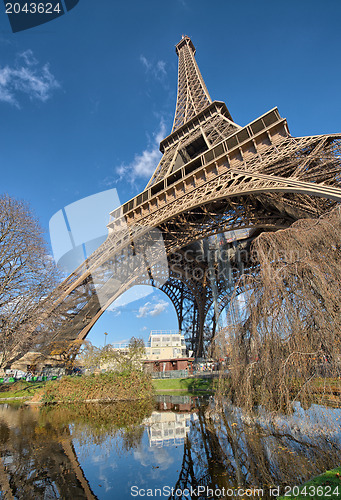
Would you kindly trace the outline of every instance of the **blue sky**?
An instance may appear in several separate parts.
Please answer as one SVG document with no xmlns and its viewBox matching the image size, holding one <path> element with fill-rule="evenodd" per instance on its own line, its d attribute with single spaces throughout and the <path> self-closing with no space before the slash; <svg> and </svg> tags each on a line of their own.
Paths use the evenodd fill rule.
<svg viewBox="0 0 341 500">
<path fill-rule="evenodd" d="M 143 189 L 159 159 L 158 142 L 171 131 L 176 101 L 177 59 L 174 47 L 183 34 L 188 34 L 196 46 L 198 63 L 212 98 L 225 101 L 235 121 L 243 126 L 276 105 L 287 120 L 293 136 L 340 132 L 341 100 L 340 94 L 341 4 L 339 0 L 274 2 L 265 0 L 236 2 L 227 0 L 206 1 L 202 0 L 140 1 L 121 2 L 80 0 L 79 4 L 65 16 L 39 27 L 12 35 L 2 4 L 0 12 L 0 33 L 1 191 L 29 202 L 47 233 L 50 218 L 60 209 L 80 199 L 115 187 L 122 204 Z M 151 328 L 164 329 L 177 328 L 176 317 L 168 298 L 159 291 L 103 315 L 88 337 L 95 343 L 103 342 L 103 331 L 109 332 L 108 342 L 124 340 L 134 335 L 147 337 Z"/>
</svg>

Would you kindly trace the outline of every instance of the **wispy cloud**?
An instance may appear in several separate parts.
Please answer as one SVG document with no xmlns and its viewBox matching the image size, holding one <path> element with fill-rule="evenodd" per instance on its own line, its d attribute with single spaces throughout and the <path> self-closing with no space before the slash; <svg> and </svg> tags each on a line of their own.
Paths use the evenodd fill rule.
<svg viewBox="0 0 341 500">
<path fill-rule="evenodd" d="M 150 316 L 154 317 L 159 315 L 164 312 L 167 308 L 169 304 L 165 301 L 161 300 L 159 302 L 155 303 L 147 302 L 142 306 L 140 307 L 138 311 L 137 318 L 144 318 L 148 316 Z"/>
<path fill-rule="evenodd" d="M 159 470 L 167 470 L 174 461 L 174 456 L 173 458 L 169 451 L 169 448 L 165 447 L 161 448 L 153 447 L 145 449 L 141 446 L 133 451 L 133 455 L 135 460 L 145 467 L 149 467 L 157 462 Z M 153 472 L 155 474 L 155 468 Z"/>
<path fill-rule="evenodd" d="M 183 7 L 186 9 L 188 9 L 188 5 L 186 1 L 184 0 L 178 0 L 178 3 Z"/>
<path fill-rule="evenodd" d="M 20 109 L 18 97 L 23 94 L 28 96 L 32 100 L 37 100 L 43 102 L 47 101 L 52 96 L 52 91 L 60 87 L 59 83 L 51 72 L 47 63 L 41 66 L 31 50 L 26 50 L 18 55 L 16 63 L 12 66 L 0 67 L 0 101 L 13 105 Z"/>
<path fill-rule="evenodd" d="M 166 77 L 167 73 L 166 68 L 166 64 L 164 61 L 160 60 L 155 63 L 153 63 L 147 59 L 144 55 L 140 55 L 140 61 L 144 67 L 146 71 L 146 73 L 152 76 L 156 79 L 161 81 Z"/>
<path fill-rule="evenodd" d="M 116 169 L 116 171 L 119 176 L 118 180 L 127 179 L 133 184 L 137 178 L 149 178 L 153 173 L 161 157 L 161 154 L 159 150 L 159 144 L 166 134 L 166 129 L 164 121 L 162 119 L 158 131 L 153 135 L 153 139 L 149 147 L 145 149 L 142 153 L 136 154 L 133 161 L 129 165 L 123 164 Z"/>
<path fill-rule="evenodd" d="M 19 60 L 22 59 L 27 66 L 34 66 L 38 65 L 38 60 L 34 57 L 33 52 L 33 51 L 29 49 L 23 52 L 18 55 Z"/>
</svg>

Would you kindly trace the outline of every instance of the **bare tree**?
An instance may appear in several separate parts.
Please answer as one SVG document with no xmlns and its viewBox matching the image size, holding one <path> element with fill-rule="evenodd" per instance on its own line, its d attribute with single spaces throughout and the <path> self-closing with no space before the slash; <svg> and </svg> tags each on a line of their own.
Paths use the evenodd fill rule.
<svg viewBox="0 0 341 500">
<path fill-rule="evenodd" d="M 89 342 L 77 339 L 73 341 L 66 340 L 58 341 L 51 343 L 50 348 L 49 363 L 53 362 L 57 364 L 60 364 L 68 370 L 71 371 L 76 365 L 78 360 L 76 359 L 81 353 L 86 351 L 88 352 L 90 351 Z"/>
<path fill-rule="evenodd" d="M 145 345 L 143 339 L 134 337 L 132 337 L 129 342 L 127 347 L 122 349 L 116 349 L 110 344 L 104 347 L 102 353 L 102 362 L 106 364 L 113 369 L 123 371 L 142 370 L 143 366 L 142 360 L 145 356 Z"/>
<path fill-rule="evenodd" d="M 94 346 L 88 341 L 83 342 L 82 348 L 80 349 L 78 359 L 79 363 L 87 368 L 98 368 L 101 366 L 108 368 L 106 369 L 122 372 L 129 372 L 135 370 L 142 370 L 143 366 L 142 360 L 145 358 L 145 345 L 143 339 L 132 337 L 126 347 L 122 348 L 115 348 L 114 345 L 109 344 L 103 347 L 98 347 Z"/>
<path fill-rule="evenodd" d="M 95 368 L 99 368 L 101 363 L 102 351 L 105 348 L 94 346 L 89 340 L 83 341 L 78 353 L 77 362 L 82 366 L 88 369 Z"/>
<path fill-rule="evenodd" d="M 45 241 L 43 237 L 43 231 L 27 203 L 16 200 L 7 195 L 0 195 L 0 368 L 5 367 L 13 350 L 20 352 L 30 341 L 26 327 L 39 305 L 50 291 L 56 286 L 59 276 L 53 261 L 47 250 Z"/>
</svg>

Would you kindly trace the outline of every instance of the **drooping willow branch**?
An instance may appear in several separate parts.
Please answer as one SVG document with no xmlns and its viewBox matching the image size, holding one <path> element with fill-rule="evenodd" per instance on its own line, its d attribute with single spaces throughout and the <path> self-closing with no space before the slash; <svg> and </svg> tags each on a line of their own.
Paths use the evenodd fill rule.
<svg viewBox="0 0 341 500">
<path fill-rule="evenodd" d="M 274 409 L 285 408 L 294 399 L 311 401 L 313 395 L 319 392 L 319 377 L 332 379 L 340 376 L 341 330 L 341 210 L 337 208 L 328 214 L 317 220 L 306 219 L 298 221 L 288 229 L 270 233 L 263 233 L 253 242 L 253 258 L 258 264 L 252 274 L 242 276 L 244 295 L 235 298 L 235 303 L 239 304 L 238 313 L 231 316 L 227 339 L 231 360 L 232 393 L 237 403 L 251 407 L 257 404 L 264 404 Z"/>
</svg>

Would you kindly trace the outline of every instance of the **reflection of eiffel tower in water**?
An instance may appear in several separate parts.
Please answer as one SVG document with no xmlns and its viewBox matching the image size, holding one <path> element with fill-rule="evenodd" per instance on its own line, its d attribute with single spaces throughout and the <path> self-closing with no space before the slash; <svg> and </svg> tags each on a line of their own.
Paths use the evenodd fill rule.
<svg viewBox="0 0 341 500">
<path fill-rule="evenodd" d="M 9 406 L 1 405 L 0 414 L 1 438 L 0 443 L 0 491 L 5 499 L 23 498 L 27 499 L 40 498 L 75 498 L 91 500 L 96 500 L 97 496 L 93 492 L 81 466 L 74 446 L 68 425 L 59 424 L 55 427 L 49 423 L 45 424 L 37 411 L 21 411 Z"/>
<path fill-rule="evenodd" d="M 322 406 L 305 410 L 298 404 L 298 412 L 288 415 L 271 415 L 263 410 L 255 413 L 246 413 L 224 401 L 219 401 L 215 398 L 209 401 L 196 400 L 196 418 L 191 420 L 190 430 L 184 443 L 184 451 L 182 463 L 174 490 L 179 490 L 179 495 L 168 497 L 184 500 L 188 498 L 185 490 L 196 490 L 191 497 L 204 500 L 208 498 L 262 498 L 270 500 L 269 485 L 279 485 L 302 482 L 319 474 L 328 467 L 332 469 L 338 464 L 341 444 L 338 435 L 339 426 L 332 412 L 326 412 Z M 265 494 L 237 495 L 237 489 L 252 490 L 262 488 Z M 214 492 L 209 494 L 208 489 Z"/>
<path fill-rule="evenodd" d="M 236 278 L 244 268 L 250 269 L 247 250 L 253 238 L 262 231 L 289 227 L 295 220 L 304 217 L 317 217 L 341 200 L 340 175 L 340 134 L 301 137 L 295 138 L 290 136 L 286 122 L 275 107 L 243 128 L 233 121 L 225 103 L 211 100 L 195 59 L 195 48 L 189 37 L 184 36 L 176 46 L 179 62 L 177 103 L 172 133 L 160 143 L 162 158 L 144 191 L 111 213 L 108 239 L 75 271 L 64 281 L 46 301 L 44 310 L 35 324 L 35 350 L 47 353 L 50 341 L 84 339 L 93 325 L 108 306 L 125 291 L 136 284 L 148 284 L 159 287 L 171 300 L 176 310 L 180 329 L 184 332 L 189 346 L 198 357 L 205 353 L 205 344 L 213 338 L 220 313 L 229 301 Z M 162 233 L 169 267 L 169 276 L 157 271 L 157 256 L 152 256 L 155 265 L 139 265 L 111 288 L 110 283 L 120 275 L 121 263 L 127 252 L 134 255 L 141 241 L 148 239 L 148 228 L 157 228 Z M 228 258 L 219 263 L 216 257 L 208 259 L 209 236 L 242 229 L 243 233 L 224 245 Z M 46 334 L 43 318 L 56 313 L 54 334 Z M 97 299 L 99 289 L 104 290 L 102 300 Z M 95 286 L 93 280 L 94 272 L 97 277 Z M 98 284 L 98 275 L 102 281 Z"/>
</svg>

